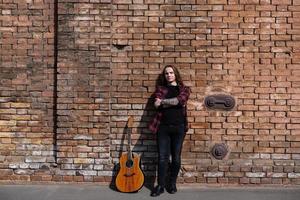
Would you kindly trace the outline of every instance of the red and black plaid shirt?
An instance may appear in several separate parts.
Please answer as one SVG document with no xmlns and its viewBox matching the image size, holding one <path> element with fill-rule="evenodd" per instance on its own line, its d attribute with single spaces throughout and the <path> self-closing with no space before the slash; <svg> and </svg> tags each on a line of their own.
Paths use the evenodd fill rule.
<svg viewBox="0 0 300 200">
<path fill-rule="evenodd" d="M 185 124 L 185 130 L 187 133 L 188 129 L 187 114 L 187 110 L 186 106 L 190 93 L 190 88 L 186 86 L 180 86 L 179 89 L 179 94 L 176 98 L 178 99 L 180 105 L 181 105 L 184 107 L 183 112 L 184 110 Z M 161 110 L 158 110 L 157 114 L 154 117 L 149 124 L 148 128 L 154 133 L 156 133 L 158 130 L 162 118 L 162 114 Z M 154 94 L 154 98 L 165 99 L 166 96 L 168 92 L 168 90 L 166 87 L 162 86 L 158 86 Z"/>
</svg>

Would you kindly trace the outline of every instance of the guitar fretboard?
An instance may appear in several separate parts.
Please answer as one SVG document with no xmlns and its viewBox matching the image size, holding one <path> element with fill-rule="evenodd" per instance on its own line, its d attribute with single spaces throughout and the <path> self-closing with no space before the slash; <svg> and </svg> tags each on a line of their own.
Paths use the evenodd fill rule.
<svg viewBox="0 0 300 200">
<path fill-rule="evenodd" d="M 130 160 L 131 162 L 132 158 L 131 145 L 131 134 L 132 128 L 131 127 L 127 127 L 127 132 L 128 146 L 128 150 L 127 151 L 128 153 L 127 157 L 128 155 L 128 160 Z"/>
</svg>

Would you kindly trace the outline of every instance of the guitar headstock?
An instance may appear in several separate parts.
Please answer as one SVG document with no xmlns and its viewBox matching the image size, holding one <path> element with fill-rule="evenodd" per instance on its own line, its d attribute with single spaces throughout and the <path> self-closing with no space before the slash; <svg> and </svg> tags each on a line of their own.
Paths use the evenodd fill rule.
<svg viewBox="0 0 300 200">
<path fill-rule="evenodd" d="M 133 117 L 131 116 L 129 116 L 127 123 L 127 127 L 130 128 L 134 127 L 133 126 Z"/>
</svg>

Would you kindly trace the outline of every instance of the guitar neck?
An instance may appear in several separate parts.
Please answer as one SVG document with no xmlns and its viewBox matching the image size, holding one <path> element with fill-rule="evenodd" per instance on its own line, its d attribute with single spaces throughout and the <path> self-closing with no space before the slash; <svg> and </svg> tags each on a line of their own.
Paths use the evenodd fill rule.
<svg viewBox="0 0 300 200">
<path fill-rule="evenodd" d="M 133 124 L 133 118 L 131 115 L 128 119 L 127 126 L 127 130 L 128 146 L 128 160 L 132 160 L 131 144 L 131 135 Z"/>
<path fill-rule="evenodd" d="M 132 160 L 131 144 L 131 132 L 132 128 L 130 128 L 132 127 L 128 128 L 128 134 L 127 132 L 128 140 L 128 160 Z"/>
</svg>

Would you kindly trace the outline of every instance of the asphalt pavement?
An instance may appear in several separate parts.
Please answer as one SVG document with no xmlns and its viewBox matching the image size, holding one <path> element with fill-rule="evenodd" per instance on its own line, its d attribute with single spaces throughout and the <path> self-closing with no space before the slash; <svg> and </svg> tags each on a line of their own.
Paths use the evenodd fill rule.
<svg viewBox="0 0 300 200">
<path fill-rule="evenodd" d="M 179 185 L 177 194 L 170 194 L 165 192 L 158 197 L 150 197 L 150 188 L 144 187 L 138 192 L 134 193 L 121 193 L 111 188 L 107 185 L 72 184 L 39 184 L 31 185 L 3 184 L 0 184 L 0 200 L 128 200 L 158 199 L 167 200 L 300 200 L 300 186 L 294 186 L 290 187 L 284 186 L 260 187 L 246 187 L 240 186 L 233 187 L 223 186 Z"/>
</svg>

